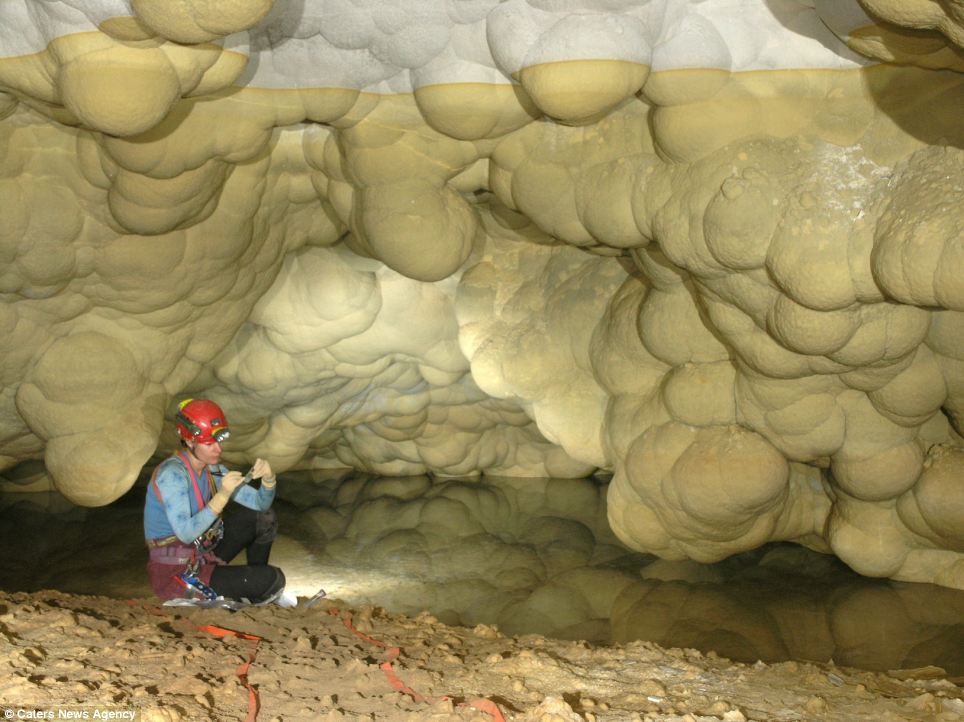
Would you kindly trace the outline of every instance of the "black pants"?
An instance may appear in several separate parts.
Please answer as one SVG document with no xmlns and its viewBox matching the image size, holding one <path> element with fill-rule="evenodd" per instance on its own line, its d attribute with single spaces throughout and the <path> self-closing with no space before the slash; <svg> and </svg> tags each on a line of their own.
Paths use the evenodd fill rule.
<svg viewBox="0 0 964 722">
<path fill-rule="evenodd" d="M 245 599 L 253 603 L 264 601 L 285 587 L 285 577 L 280 568 L 268 564 L 271 547 L 277 530 L 277 521 L 273 510 L 258 512 L 237 504 L 231 513 L 224 517 L 224 536 L 211 552 L 228 564 L 242 551 L 246 551 L 246 565 L 217 566 L 212 573 L 210 585 L 221 597 L 238 600 Z"/>
</svg>

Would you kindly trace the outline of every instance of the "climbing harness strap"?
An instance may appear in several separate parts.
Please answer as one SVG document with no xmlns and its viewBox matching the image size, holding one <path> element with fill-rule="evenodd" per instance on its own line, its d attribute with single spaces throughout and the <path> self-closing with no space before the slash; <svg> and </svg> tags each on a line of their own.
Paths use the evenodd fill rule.
<svg viewBox="0 0 964 722">
<path fill-rule="evenodd" d="M 198 478 L 189 460 L 184 452 L 180 452 L 173 457 L 182 463 L 191 479 L 195 500 L 197 507 L 196 512 L 202 510 L 210 499 L 217 491 L 215 482 L 208 466 L 203 467 L 202 476 L 207 479 L 208 494 L 206 498 L 202 493 Z M 201 535 L 194 541 L 195 547 L 201 554 L 211 550 L 223 538 L 224 530 L 222 518 L 218 517 L 216 521 Z M 176 534 L 162 538 L 145 540 L 149 550 L 170 545 L 178 541 Z M 164 501 L 156 480 L 161 464 L 154 469 L 149 483 L 158 501 L 163 505 Z"/>
</svg>

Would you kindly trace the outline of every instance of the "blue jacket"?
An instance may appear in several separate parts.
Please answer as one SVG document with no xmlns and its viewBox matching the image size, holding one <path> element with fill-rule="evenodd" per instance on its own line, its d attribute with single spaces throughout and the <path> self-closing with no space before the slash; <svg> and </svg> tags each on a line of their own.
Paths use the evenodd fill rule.
<svg viewBox="0 0 964 722">
<path fill-rule="evenodd" d="M 159 465 L 147 490 L 144 514 L 144 533 L 146 539 L 160 539 L 174 535 L 183 543 L 190 544 L 213 524 L 219 517 L 206 505 L 212 496 L 212 480 L 215 490 L 220 489 L 221 479 L 229 470 L 222 465 L 205 467 L 195 484 L 186 462 L 177 455 L 166 460 Z M 275 494 L 275 488 L 267 489 L 263 486 L 258 490 L 242 484 L 232 495 L 232 500 L 257 511 L 264 511 L 271 507 Z"/>
</svg>

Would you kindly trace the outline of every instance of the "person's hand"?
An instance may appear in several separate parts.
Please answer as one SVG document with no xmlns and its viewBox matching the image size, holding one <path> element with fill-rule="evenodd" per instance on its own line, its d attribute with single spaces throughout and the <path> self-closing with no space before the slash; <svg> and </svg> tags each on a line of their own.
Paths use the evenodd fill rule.
<svg viewBox="0 0 964 722">
<path fill-rule="evenodd" d="M 235 491 L 242 483 L 244 477 L 239 471 L 230 471 L 222 477 L 221 484 L 221 489 L 228 493 L 229 495 Z"/>
<path fill-rule="evenodd" d="M 237 471 L 230 471 L 222 477 L 220 487 L 217 492 L 207 504 L 213 512 L 220 515 L 230 500 L 232 494 L 242 483 L 244 479 L 243 475 Z"/>
<path fill-rule="evenodd" d="M 261 458 L 257 458 L 252 468 L 252 477 L 256 478 L 266 479 L 273 482 L 274 478 L 269 462 Z"/>
</svg>

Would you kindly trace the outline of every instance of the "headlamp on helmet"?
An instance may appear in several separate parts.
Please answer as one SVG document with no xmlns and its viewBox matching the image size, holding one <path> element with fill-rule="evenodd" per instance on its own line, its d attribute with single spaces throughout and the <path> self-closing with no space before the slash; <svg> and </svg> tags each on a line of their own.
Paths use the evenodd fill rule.
<svg viewBox="0 0 964 722">
<path fill-rule="evenodd" d="M 180 438 L 202 444 L 223 443 L 230 438 L 230 432 L 223 410 L 215 403 L 209 400 L 201 399 L 187 399 L 179 404 L 176 416 L 176 429 Z"/>
</svg>

